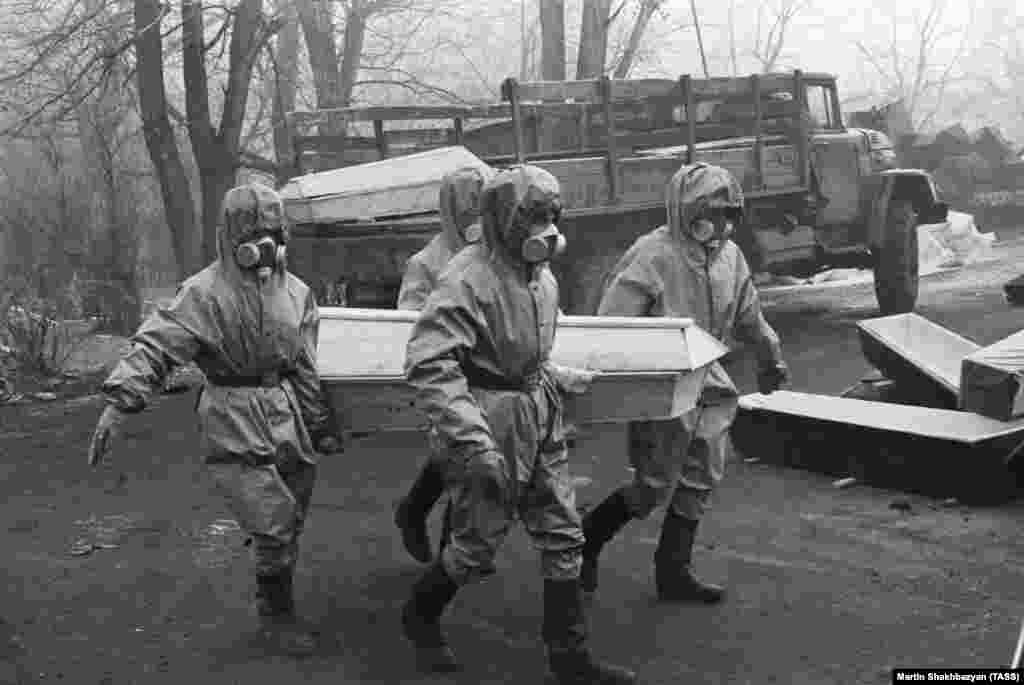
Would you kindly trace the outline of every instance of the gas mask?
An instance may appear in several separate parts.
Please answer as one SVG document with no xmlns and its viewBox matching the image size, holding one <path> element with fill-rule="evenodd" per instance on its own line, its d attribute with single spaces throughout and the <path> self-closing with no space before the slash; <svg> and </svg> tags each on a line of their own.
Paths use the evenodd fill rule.
<svg viewBox="0 0 1024 685">
<path fill-rule="evenodd" d="M 519 233 L 524 234 L 520 249 L 522 259 L 529 264 L 536 264 L 551 260 L 563 253 L 566 247 L 566 240 L 557 227 L 561 212 L 560 204 L 556 200 L 536 205 L 529 209 L 519 209 L 517 221 Z"/>
<path fill-rule="evenodd" d="M 707 244 L 729 238 L 742 217 L 742 209 L 734 206 L 720 206 L 718 207 L 708 207 L 702 210 L 695 219 L 691 221 L 689 228 L 691 237 L 699 243 Z"/>
<path fill-rule="evenodd" d="M 286 246 L 280 242 L 274 235 L 263 233 L 247 241 L 239 243 L 235 248 L 235 258 L 238 265 L 243 269 L 254 270 L 261 279 L 268 277 L 276 269 L 283 265 L 286 257 Z"/>
<path fill-rule="evenodd" d="M 274 272 L 284 270 L 288 229 L 284 219 L 283 205 L 279 195 L 271 188 L 255 182 L 231 188 L 225 195 L 222 209 L 223 223 L 219 240 L 223 240 L 222 249 L 230 250 L 237 266 L 245 272 L 255 272 L 261 281 L 267 279 Z"/>
<path fill-rule="evenodd" d="M 462 238 L 466 243 L 471 244 L 477 243 L 482 239 L 483 233 L 482 225 L 479 219 L 478 219 L 459 229 L 460 234 Z"/>
</svg>

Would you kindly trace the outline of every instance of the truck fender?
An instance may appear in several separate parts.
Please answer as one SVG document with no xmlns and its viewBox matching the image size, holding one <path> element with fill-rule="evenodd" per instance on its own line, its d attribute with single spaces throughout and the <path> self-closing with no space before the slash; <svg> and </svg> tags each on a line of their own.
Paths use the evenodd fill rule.
<svg viewBox="0 0 1024 685">
<path fill-rule="evenodd" d="M 895 202 L 910 200 L 918 216 L 918 225 L 946 222 L 948 211 L 948 204 L 942 201 L 938 190 L 931 175 L 926 170 L 912 169 L 892 169 L 879 173 L 869 184 L 873 192 L 867 230 L 868 243 L 873 249 L 884 244 L 890 206 Z"/>
</svg>

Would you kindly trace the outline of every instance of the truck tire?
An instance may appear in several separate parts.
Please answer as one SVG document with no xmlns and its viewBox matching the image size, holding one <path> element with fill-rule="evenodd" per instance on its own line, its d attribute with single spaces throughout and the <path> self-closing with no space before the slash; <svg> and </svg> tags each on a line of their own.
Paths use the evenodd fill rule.
<svg viewBox="0 0 1024 685">
<path fill-rule="evenodd" d="M 874 277 L 876 295 L 881 315 L 890 315 L 911 312 L 915 308 L 919 287 L 919 253 L 917 227 L 917 216 L 910 201 L 895 201 L 889 208 L 883 241 L 876 258 Z"/>
</svg>

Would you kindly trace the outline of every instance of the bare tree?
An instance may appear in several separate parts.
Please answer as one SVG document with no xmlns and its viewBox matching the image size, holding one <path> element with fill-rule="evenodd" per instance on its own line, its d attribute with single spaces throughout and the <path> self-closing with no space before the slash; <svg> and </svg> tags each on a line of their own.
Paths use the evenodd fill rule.
<svg viewBox="0 0 1024 685">
<path fill-rule="evenodd" d="M 212 121 L 206 60 L 207 45 L 205 41 L 202 0 L 181 0 L 183 69 L 189 138 L 199 170 L 202 202 L 202 246 L 204 261 L 216 259 L 216 230 L 221 199 L 234 182 L 236 169 L 241 165 L 241 139 L 253 67 L 260 51 L 268 39 L 280 26 L 263 15 L 262 0 L 240 0 L 229 19 L 231 26 L 228 69 L 219 124 L 215 127 Z"/>
<path fill-rule="evenodd" d="M 281 0 L 278 10 L 282 25 L 277 37 L 276 45 L 271 55 L 272 75 L 266 81 L 265 97 L 272 101 L 271 120 L 275 158 L 277 166 L 276 173 L 278 182 L 282 183 L 293 174 L 292 142 L 285 115 L 295 108 L 299 68 L 300 26 L 296 4 L 293 0 Z"/>
<path fill-rule="evenodd" d="M 960 61 L 967 52 L 969 32 L 967 26 L 949 26 L 945 21 L 946 0 L 931 0 L 923 17 L 917 17 L 911 22 L 894 19 L 890 42 L 885 47 L 873 47 L 862 40 L 856 42 L 857 49 L 878 78 L 883 94 L 892 100 L 902 99 L 916 131 L 927 128 L 943 106 L 949 87 L 955 83 L 964 83 L 972 79 L 957 71 Z M 942 43 L 951 39 L 957 45 L 944 58 L 941 54 Z M 911 32 L 910 41 L 900 43 L 900 29 L 909 27 Z M 969 3 L 969 9 L 973 15 L 973 3 Z M 877 16 L 873 15 L 873 21 L 877 21 Z"/>
<path fill-rule="evenodd" d="M 641 43 L 651 19 L 664 3 L 664 0 L 640 0 L 639 8 L 624 49 L 614 71 L 614 77 L 618 79 L 627 78 L 634 65 Z"/>
<path fill-rule="evenodd" d="M 749 54 L 759 63 L 762 73 L 768 73 L 776 69 L 784 55 L 784 50 L 789 30 L 794 19 L 809 6 L 809 0 L 780 0 L 768 10 L 764 5 L 758 5 L 754 44 Z M 730 29 L 734 31 L 734 17 L 730 16 Z M 732 55 L 733 66 L 735 70 L 735 54 Z M 730 11 L 735 8 L 730 4 Z"/>
<path fill-rule="evenodd" d="M 198 266 L 197 252 L 194 248 L 199 231 L 189 178 L 181 158 L 176 136 L 169 117 L 169 108 L 163 71 L 164 53 L 161 26 L 168 8 L 158 0 L 134 0 L 134 14 L 136 38 L 136 72 L 139 104 L 146 144 L 160 184 L 165 212 L 181 276 Z"/>
</svg>

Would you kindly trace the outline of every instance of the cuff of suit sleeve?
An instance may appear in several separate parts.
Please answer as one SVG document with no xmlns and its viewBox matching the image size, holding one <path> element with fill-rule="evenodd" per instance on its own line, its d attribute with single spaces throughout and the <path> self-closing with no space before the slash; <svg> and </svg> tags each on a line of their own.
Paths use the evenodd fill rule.
<svg viewBox="0 0 1024 685">
<path fill-rule="evenodd" d="M 145 399 L 138 395 L 127 390 L 122 386 L 113 386 L 103 385 L 101 391 L 107 404 L 114 406 L 122 412 L 128 414 L 140 413 L 145 407 L 146 403 Z"/>
</svg>

